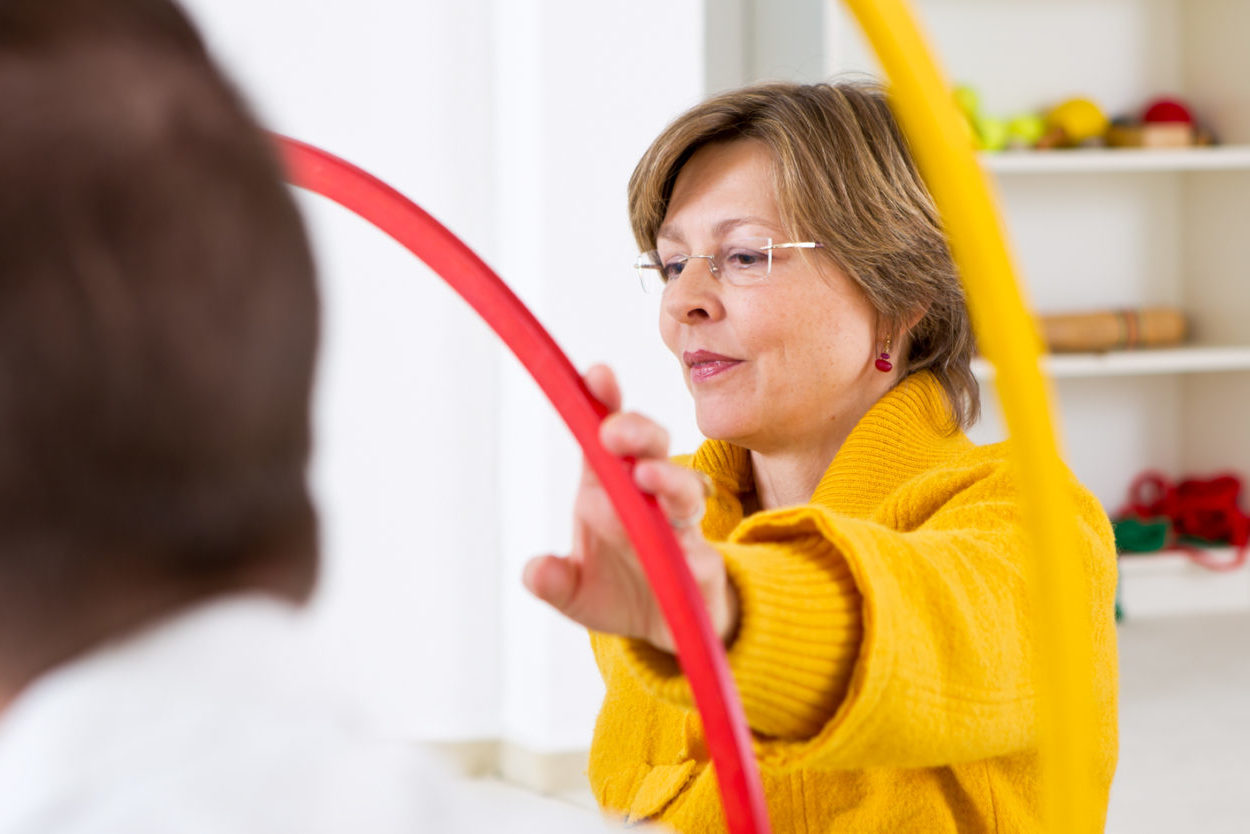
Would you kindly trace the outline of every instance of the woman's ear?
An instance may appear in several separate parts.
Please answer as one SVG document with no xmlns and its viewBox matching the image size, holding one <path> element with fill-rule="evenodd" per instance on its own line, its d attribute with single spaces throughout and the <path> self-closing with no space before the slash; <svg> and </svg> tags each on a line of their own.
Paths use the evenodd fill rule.
<svg viewBox="0 0 1250 834">
<path fill-rule="evenodd" d="M 877 331 L 879 338 L 883 343 L 887 339 L 896 346 L 902 343 L 909 336 L 911 332 L 927 313 L 929 309 L 927 305 L 898 319 L 879 316 L 877 323 Z"/>
<path fill-rule="evenodd" d="M 908 316 L 902 323 L 904 332 L 909 334 L 925 316 L 928 312 L 929 307 L 927 305 L 918 309 Z"/>
</svg>

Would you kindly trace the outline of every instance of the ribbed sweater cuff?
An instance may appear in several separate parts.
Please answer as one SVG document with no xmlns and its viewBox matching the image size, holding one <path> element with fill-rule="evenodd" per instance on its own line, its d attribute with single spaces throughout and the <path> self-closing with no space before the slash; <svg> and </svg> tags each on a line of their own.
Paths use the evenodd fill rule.
<svg viewBox="0 0 1250 834">
<path fill-rule="evenodd" d="M 740 694 L 749 725 L 756 734 L 785 739 L 803 739 L 815 735 L 834 714 L 846 694 L 862 636 L 861 597 L 844 559 L 823 538 L 813 537 L 779 543 L 713 543 L 725 557 L 728 573 L 740 596 L 739 630 L 728 654 L 731 671 Z M 672 657 L 643 641 L 626 640 L 623 655 L 638 679 L 657 696 L 686 707 L 692 704 L 689 686 Z"/>
</svg>

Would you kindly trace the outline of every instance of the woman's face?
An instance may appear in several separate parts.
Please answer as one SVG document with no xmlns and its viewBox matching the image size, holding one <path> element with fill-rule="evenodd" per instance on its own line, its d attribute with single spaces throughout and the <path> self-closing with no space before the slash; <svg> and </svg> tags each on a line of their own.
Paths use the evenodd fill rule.
<svg viewBox="0 0 1250 834">
<path fill-rule="evenodd" d="M 894 374 L 883 374 L 873 366 L 879 350 L 877 316 L 858 287 L 819 250 L 782 249 L 774 249 L 771 275 L 759 283 L 738 287 L 713 275 L 706 260 L 693 259 L 664 288 L 659 325 L 664 342 L 679 361 L 694 400 L 698 425 L 705 435 L 766 453 L 839 444 L 858 419 L 892 385 Z M 696 152 L 680 171 L 656 245 L 663 260 L 678 254 L 716 254 L 740 238 L 771 238 L 777 243 L 795 241 L 782 227 L 774 192 L 771 158 L 765 146 L 754 139 L 708 145 Z"/>
</svg>

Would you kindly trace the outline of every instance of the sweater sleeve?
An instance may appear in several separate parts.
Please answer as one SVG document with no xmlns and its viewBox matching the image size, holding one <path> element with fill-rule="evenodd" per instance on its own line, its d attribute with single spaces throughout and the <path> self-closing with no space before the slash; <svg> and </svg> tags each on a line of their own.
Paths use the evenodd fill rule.
<svg viewBox="0 0 1250 834">
<path fill-rule="evenodd" d="M 739 691 L 749 726 L 759 737 L 804 738 L 814 735 L 829 719 L 845 694 L 862 637 L 859 592 L 845 560 L 820 535 L 803 535 L 753 543 L 725 542 L 715 543 L 725 559 L 728 573 L 739 594 L 740 615 L 737 633 L 727 652 L 730 669 Z M 694 704 L 687 679 L 682 676 L 673 656 L 637 639 L 603 638 L 599 653 L 616 652 L 637 678 L 656 696 L 686 707 Z"/>
<path fill-rule="evenodd" d="M 785 767 L 796 765 L 841 768 L 933 766 L 1009 754 L 1035 745 L 1031 620 L 1020 504 L 1004 463 L 942 473 L 943 483 L 923 482 L 904 489 L 869 519 L 848 518 L 817 504 L 760 513 L 742 523 L 722 549 L 742 602 L 741 629 L 728 655 L 762 762 Z M 1100 675 L 1114 675 L 1114 550 L 1107 518 L 1094 498 L 1073 482 L 1084 549 L 1079 555 L 1087 571 Z M 656 697 L 689 704 L 689 689 L 671 657 L 639 642 L 613 639 L 600 644 L 600 652 L 614 652 Z M 1099 689 L 1114 694 L 1114 682 Z"/>
</svg>

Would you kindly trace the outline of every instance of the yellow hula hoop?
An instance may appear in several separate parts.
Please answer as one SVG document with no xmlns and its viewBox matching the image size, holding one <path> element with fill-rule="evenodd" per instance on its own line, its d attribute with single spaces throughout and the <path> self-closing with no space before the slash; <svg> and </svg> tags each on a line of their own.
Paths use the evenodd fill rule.
<svg viewBox="0 0 1250 834">
<path fill-rule="evenodd" d="M 1072 505 L 1052 426 L 1048 387 L 1042 373 L 1035 324 L 1026 310 L 987 178 L 977 162 L 948 85 L 904 0 L 846 0 L 889 77 L 892 105 L 941 214 L 965 287 L 979 346 L 994 367 L 1001 406 L 1013 442 L 1026 510 L 1026 525 L 1034 547 L 1032 580 L 1038 660 L 1036 678 L 1040 754 L 1042 759 L 1043 819 L 1047 830 L 1066 833 L 1086 830 L 1104 814 L 1095 795 L 1095 724 L 1089 594 L 1079 560 L 1080 549 Z"/>
</svg>

